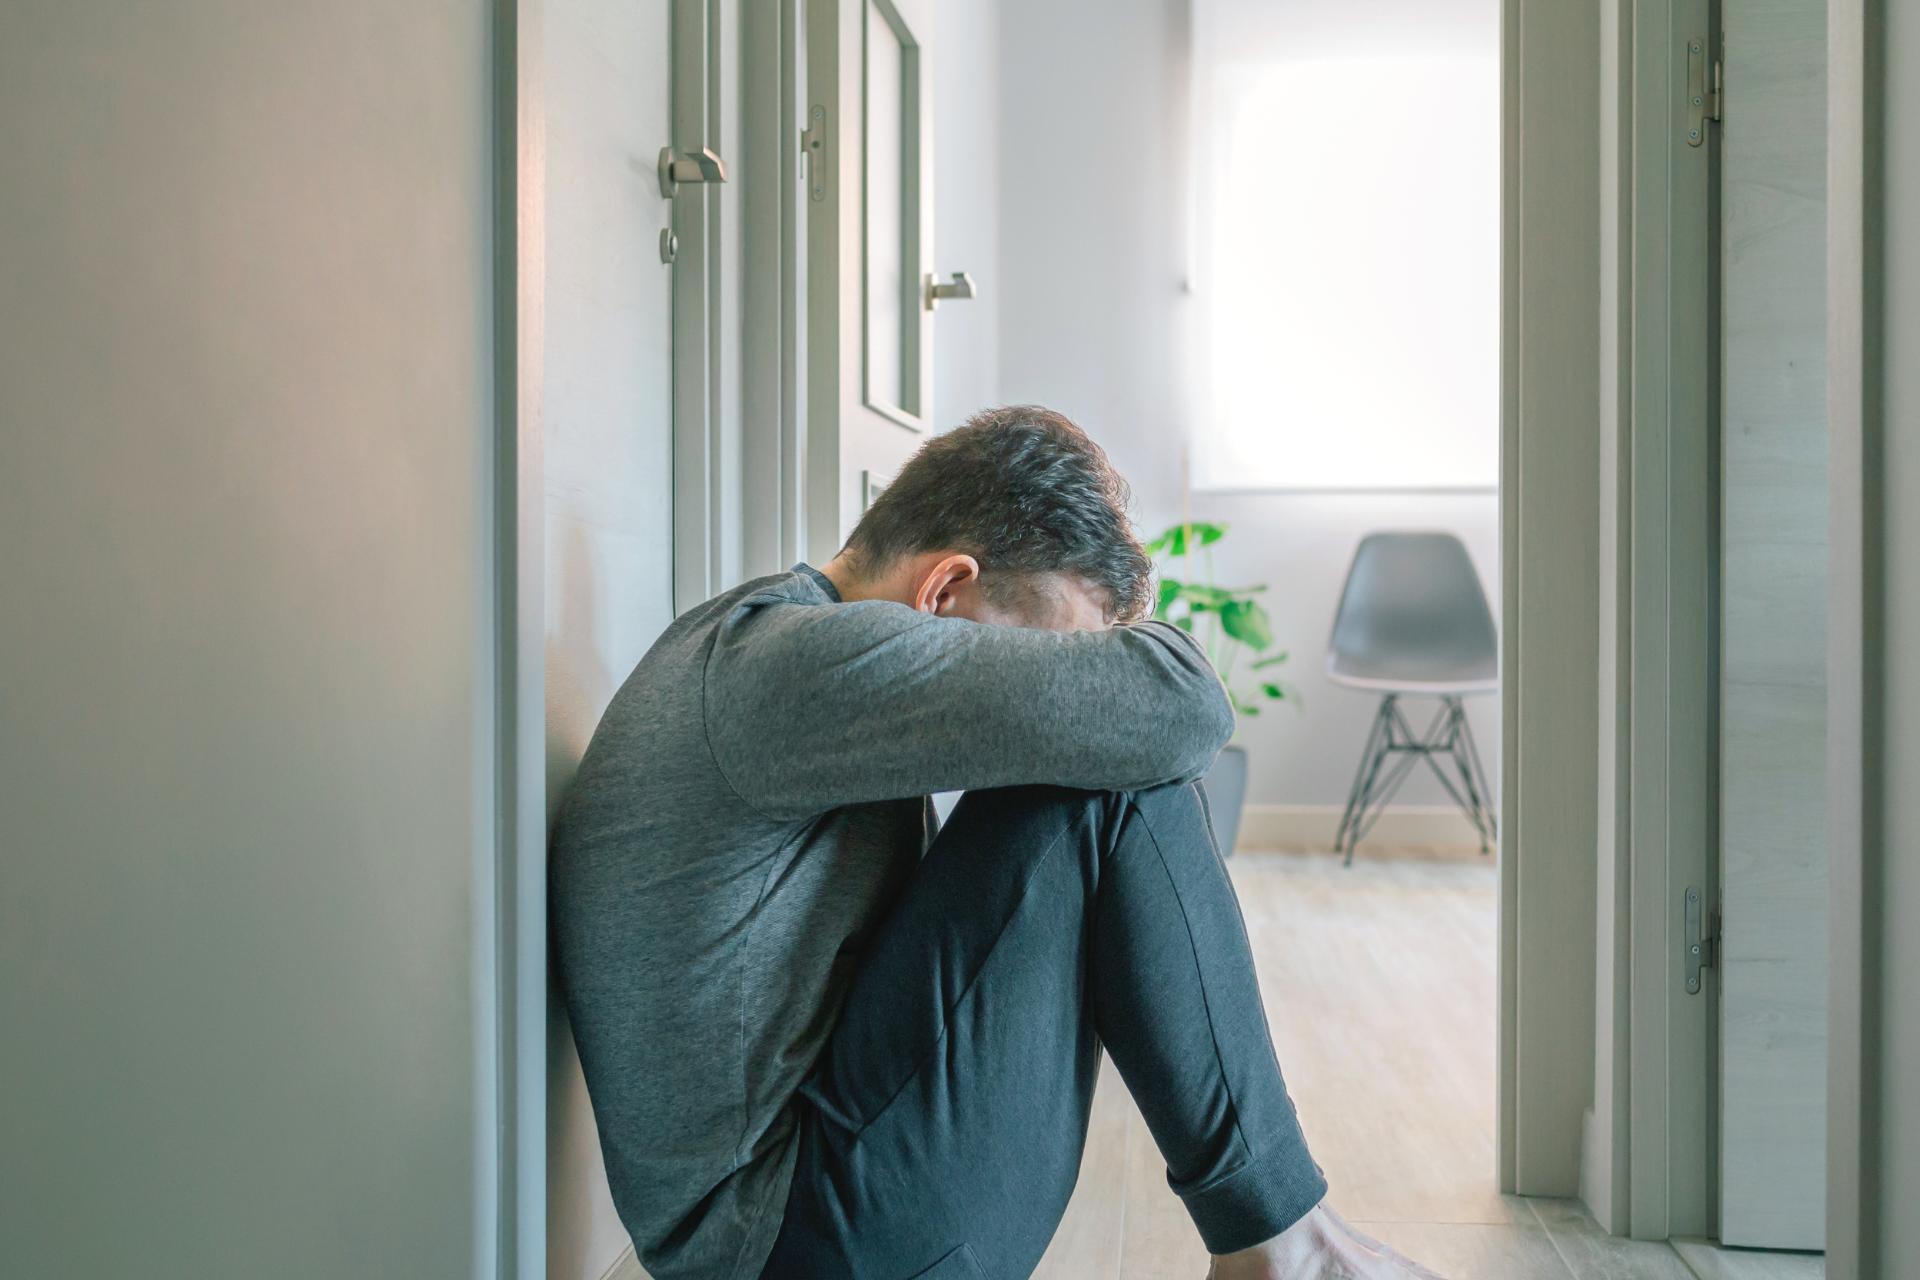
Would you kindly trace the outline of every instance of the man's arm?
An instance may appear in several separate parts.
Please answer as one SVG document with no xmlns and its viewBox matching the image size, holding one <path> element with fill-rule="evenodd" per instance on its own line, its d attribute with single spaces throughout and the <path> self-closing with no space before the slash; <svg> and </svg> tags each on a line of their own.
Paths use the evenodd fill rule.
<svg viewBox="0 0 1920 1280">
<path fill-rule="evenodd" d="M 1235 717 L 1219 680 L 1199 647 L 1180 630 L 1158 623 L 1068 634 L 939 618 L 887 601 L 832 605 L 748 604 L 720 627 L 706 673 L 705 718 L 715 760 L 741 797 L 771 817 L 802 817 L 846 804 L 955 790 L 1042 783 L 1094 790 L 1131 790 L 1198 778 L 1233 732 Z"/>
</svg>

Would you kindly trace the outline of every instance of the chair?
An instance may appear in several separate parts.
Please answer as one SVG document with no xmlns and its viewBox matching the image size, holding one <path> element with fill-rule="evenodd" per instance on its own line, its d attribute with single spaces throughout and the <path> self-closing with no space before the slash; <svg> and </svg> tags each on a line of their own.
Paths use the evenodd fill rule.
<svg viewBox="0 0 1920 1280">
<path fill-rule="evenodd" d="M 1497 638 L 1487 599 L 1465 548 L 1458 538 L 1446 533 L 1375 533 L 1362 540 L 1350 568 L 1333 628 L 1325 669 L 1333 683 L 1383 694 L 1334 844 L 1350 866 L 1355 844 L 1364 837 L 1411 770 L 1424 759 L 1479 832 L 1483 855 L 1497 837 L 1491 795 L 1463 705 L 1464 697 L 1498 690 Z M 1424 734 L 1415 734 L 1398 701 L 1408 696 L 1439 696 L 1442 705 Z"/>
</svg>

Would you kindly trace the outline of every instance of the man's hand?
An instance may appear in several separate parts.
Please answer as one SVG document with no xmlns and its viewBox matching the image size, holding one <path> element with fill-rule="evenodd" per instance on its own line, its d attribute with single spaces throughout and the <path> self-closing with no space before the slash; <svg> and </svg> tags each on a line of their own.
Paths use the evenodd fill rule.
<svg viewBox="0 0 1920 1280">
<path fill-rule="evenodd" d="M 1278 1236 L 1247 1250 L 1213 1258 L 1208 1280 L 1444 1280 L 1439 1275 L 1352 1228 L 1323 1202 Z"/>
</svg>

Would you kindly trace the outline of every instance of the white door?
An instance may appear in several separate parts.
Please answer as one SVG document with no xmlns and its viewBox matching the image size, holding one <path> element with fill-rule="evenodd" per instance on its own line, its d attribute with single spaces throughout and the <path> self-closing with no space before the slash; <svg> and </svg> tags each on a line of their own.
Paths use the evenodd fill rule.
<svg viewBox="0 0 1920 1280">
<path fill-rule="evenodd" d="M 1825 0 L 1725 0 L 1725 120 L 1722 127 L 1723 407 L 1722 888 L 1721 1239 L 1742 1246 L 1819 1249 L 1824 1245 L 1826 946 L 1825 669 L 1826 563 L 1825 365 Z"/>
<path fill-rule="evenodd" d="M 931 431 L 933 347 L 932 142 L 927 41 L 932 29 L 930 0 L 810 0 L 807 7 L 808 77 L 806 134 L 808 230 L 808 551 L 817 564 L 832 556 L 862 512 L 871 493 L 893 476 Z"/>
</svg>

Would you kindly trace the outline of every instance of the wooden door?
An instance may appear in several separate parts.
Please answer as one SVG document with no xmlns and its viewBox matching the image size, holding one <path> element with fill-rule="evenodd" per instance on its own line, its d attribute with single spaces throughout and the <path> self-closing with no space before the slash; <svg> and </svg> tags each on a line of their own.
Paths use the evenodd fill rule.
<svg viewBox="0 0 1920 1280">
<path fill-rule="evenodd" d="M 929 432 L 932 394 L 932 147 L 927 41 L 932 27 L 930 0 L 808 0 L 805 152 L 808 224 L 807 551 L 816 564 L 833 555 L 857 520 L 871 492 L 892 477 Z"/>
<path fill-rule="evenodd" d="M 1722 132 L 1723 408 L 1722 882 L 1721 1239 L 1742 1246 L 1820 1250 L 1824 1244 L 1826 1060 L 1826 815 L 1825 56 L 1825 0 L 1728 0 L 1724 6 L 1726 87 Z"/>
</svg>

